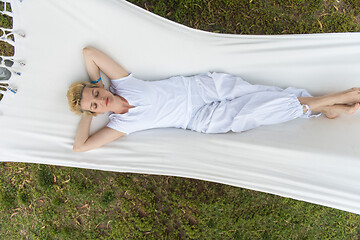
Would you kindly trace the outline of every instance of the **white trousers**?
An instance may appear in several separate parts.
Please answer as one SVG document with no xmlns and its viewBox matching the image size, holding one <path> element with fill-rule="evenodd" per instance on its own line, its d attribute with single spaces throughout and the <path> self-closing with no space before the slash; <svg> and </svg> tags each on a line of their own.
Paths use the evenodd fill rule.
<svg viewBox="0 0 360 240">
<path fill-rule="evenodd" d="M 236 76 L 222 73 L 211 73 L 206 73 L 194 76 L 192 87 L 192 116 L 187 126 L 188 129 L 204 133 L 225 133 L 229 131 L 240 132 L 255 128 L 262 125 L 270 125 L 285 122 L 299 117 L 306 118 L 311 117 L 311 112 L 303 113 L 303 107 L 296 97 L 312 97 L 306 90 L 291 87 L 284 89 L 272 86 L 257 85 L 253 85 Z"/>
</svg>

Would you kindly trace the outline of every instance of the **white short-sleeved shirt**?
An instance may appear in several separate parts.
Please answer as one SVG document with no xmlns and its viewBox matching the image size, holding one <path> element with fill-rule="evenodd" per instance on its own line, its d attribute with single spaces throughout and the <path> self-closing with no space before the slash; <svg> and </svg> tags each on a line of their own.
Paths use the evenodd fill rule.
<svg viewBox="0 0 360 240">
<path fill-rule="evenodd" d="M 111 84 L 110 91 L 125 98 L 134 108 L 130 108 L 128 112 L 123 114 L 112 114 L 109 116 L 110 122 L 106 125 L 108 127 L 127 134 L 147 129 L 170 127 L 181 128 L 186 129 L 191 117 L 193 106 L 191 102 L 191 98 L 195 90 L 191 90 L 191 77 L 176 76 L 168 79 L 156 81 L 146 81 L 135 78 L 132 73 L 126 77 L 119 79 L 111 80 Z M 201 104 L 203 103 L 199 96 Z"/>
</svg>

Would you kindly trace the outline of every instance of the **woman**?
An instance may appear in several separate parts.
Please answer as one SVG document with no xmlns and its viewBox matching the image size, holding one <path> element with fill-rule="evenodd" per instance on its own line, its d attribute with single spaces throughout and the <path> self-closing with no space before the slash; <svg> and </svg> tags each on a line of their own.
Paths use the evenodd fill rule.
<svg viewBox="0 0 360 240">
<path fill-rule="evenodd" d="M 76 113 L 83 114 L 77 130 L 73 147 L 74 151 L 81 152 L 100 147 L 125 135 L 134 132 L 152 128 L 173 127 L 187 129 L 205 133 L 224 133 L 230 131 L 239 132 L 248 130 L 259 126 L 279 123 L 298 118 L 308 118 L 314 116 L 318 116 L 322 113 L 327 117 L 333 119 L 343 113 L 352 114 L 356 112 L 360 105 L 360 88 L 353 88 L 343 92 L 319 97 L 313 97 L 305 90 L 290 87 L 284 90 L 277 87 L 250 84 L 238 77 L 222 73 L 205 73 L 189 77 L 177 76 L 161 81 L 145 81 L 137 79 L 126 71 L 109 57 L 95 48 L 85 47 L 83 51 L 86 67 L 92 83 L 79 82 L 71 85 L 67 94 L 70 109 Z M 92 117 L 109 111 L 112 112 L 108 125 L 89 137 L 89 133 Z M 110 91 L 105 89 L 100 76 L 100 70 L 111 79 Z M 317 111 L 317 115 L 311 113 Z"/>
</svg>

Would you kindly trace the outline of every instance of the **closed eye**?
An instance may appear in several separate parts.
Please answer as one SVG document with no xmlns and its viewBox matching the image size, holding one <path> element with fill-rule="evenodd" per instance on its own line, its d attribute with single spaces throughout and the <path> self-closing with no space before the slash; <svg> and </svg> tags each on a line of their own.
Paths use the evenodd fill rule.
<svg viewBox="0 0 360 240">
<path fill-rule="evenodd" d="M 98 97 L 99 93 L 99 91 L 95 91 L 95 88 L 92 92 L 92 94 L 95 98 Z M 96 109 L 97 108 L 97 104 L 96 103 L 92 103 L 90 107 L 90 109 Z"/>
</svg>

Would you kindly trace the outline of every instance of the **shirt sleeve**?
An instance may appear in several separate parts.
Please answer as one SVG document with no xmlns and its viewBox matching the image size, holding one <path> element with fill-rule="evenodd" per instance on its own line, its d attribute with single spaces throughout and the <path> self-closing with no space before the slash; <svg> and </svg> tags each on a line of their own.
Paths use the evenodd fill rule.
<svg viewBox="0 0 360 240">
<path fill-rule="evenodd" d="M 127 135 L 128 135 L 132 132 L 127 129 L 126 128 L 123 123 L 119 120 L 114 118 L 112 118 L 107 125 L 107 127 L 108 127 L 117 131 L 125 133 Z"/>
</svg>

